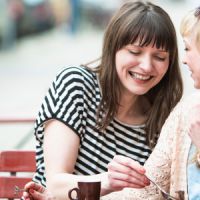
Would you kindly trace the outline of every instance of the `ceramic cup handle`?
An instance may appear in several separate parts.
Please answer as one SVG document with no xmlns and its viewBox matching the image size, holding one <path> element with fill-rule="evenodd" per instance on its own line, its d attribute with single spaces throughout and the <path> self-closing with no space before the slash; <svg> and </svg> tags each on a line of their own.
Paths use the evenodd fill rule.
<svg viewBox="0 0 200 200">
<path fill-rule="evenodd" d="M 80 193 L 79 188 L 74 188 L 70 190 L 69 189 L 68 195 L 69 199 L 72 200 L 79 200 Z M 76 193 L 76 198 L 72 198 L 72 192 L 75 191 Z"/>
</svg>

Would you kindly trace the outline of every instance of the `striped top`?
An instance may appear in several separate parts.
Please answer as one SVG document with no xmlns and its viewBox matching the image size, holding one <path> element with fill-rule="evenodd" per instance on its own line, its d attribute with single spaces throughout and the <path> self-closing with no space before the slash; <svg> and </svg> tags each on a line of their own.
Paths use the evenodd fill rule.
<svg viewBox="0 0 200 200">
<path fill-rule="evenodd" d="M 113 120 L 106 129 L 104 133 L 94 130 L 96 118 L 97 109 L 101 99 L 101 94 L 97 74 L 83 67 L 67 67 L 57 75 L 44 99 L 37 118 L 35 126 L 36 146 L 36 152 L 37 170 L 33 179 L 35 181 L 45 186 L 46 181 L 45 176 L 45 167 L 43 155 L 43 145 L 44 123 L 50 119 L 56 119 L 62 122 L 69 127 L 79 136 L 80 140 L 79 154 L 75 165 L 74 174 L 89 175 L 101 173 L 107 171 L 107 165 L 116 154 L 127 156 L 143 164 L 152 152 L 146 143 L 144 125 L 128 125 L 121 122 L 116 119 Z"/>
</svg>

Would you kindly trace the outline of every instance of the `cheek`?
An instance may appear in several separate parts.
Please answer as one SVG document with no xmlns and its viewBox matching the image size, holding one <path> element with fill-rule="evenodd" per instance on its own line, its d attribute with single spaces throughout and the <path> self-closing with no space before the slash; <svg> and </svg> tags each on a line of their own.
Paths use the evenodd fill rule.
<svg viewBox="0 0 200 200">
<path fill-rule="evenodd" d="M 195 63 L 196 65 L 196 69 L 194 73 L 195 73 L 196 79 L 197 77 L 199 84 L 200 82 L 200 63 Z"/>
<path fill-rule="evenodd" d="M 161 66 L 157 72 L 158 74 L 156 79 L 155 80 L 157 85 L 160 81 L 161 81 L 167 72 L 168 68 L 169 68 L 168 63 L 167 65 L 163 65 L 162 68 Z"/>
<path fill-rule="evenodd" d="M 191 53 L 189 55 L 188 53 L 187 60 L 188 65 L 191 65 L 189 67 L 193 68 L 197 60 L 196 61 L 196 56 Z"/>
<path fill-rule="evenodd" d="M 121 68 L 122 63 L 121 62 L 120 56 L 117 54 L 116 53 L 115 62 L 116 71 L 119 77 L 120 74 Z"/>
<path fill-rule="evenodd" d="M 115 65 L 118 72 L 122 67 L 123 65 L 123 58 L 122 60 L 123 56 L 123 52 L 120 51 L 116 53 L 115 60 Z"/>
<path fill-rule="evenodd" d="M 197 57 L 196 55 L 194 59 L 196 60 L 194 60 L 197 68 L 199 69 L 198 71 L 200 71 L 200 56 L 200 52 L 198 55 L 197 53 Z"/>
<path fill-rule="evenodd" d="M 165 75 L 169 67 L 169 63 L 167 63 L 167 64 L 162 66 L 160 70 L 160 74 L 161 78 Z"/>
<path fill-rule="evenodd" d="M 200 89 L 200 75 L 196 76 L 194 77 L 196 78 L 193 78 L 194 83 L 194 87 L 197 89 Z"/>
</svg>

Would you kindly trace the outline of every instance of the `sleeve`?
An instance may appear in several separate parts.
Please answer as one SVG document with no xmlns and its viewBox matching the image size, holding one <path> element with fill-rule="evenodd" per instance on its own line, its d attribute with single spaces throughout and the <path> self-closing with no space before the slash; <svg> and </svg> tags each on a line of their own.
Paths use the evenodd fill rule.
<svg viewBox="0 0 200 200">
<path fill-rule="evenodd" d="M 179 130 L 181 111 L 181 106 L 179 103 L 169 116 L 164 125 L 161 131 L 160 138 L 159 136 L 158 142 L 154 149 L 152 153 L 145 163 L 144 166 L 146 170 L 146 175 L 153 180 L 165 190 L 169 192 L 170 180 L 171 166 L 173 151 L 173 147 L 175 142 L 174 137 L 178 134 Z M 102 197 L 102 200 L 116 199 L 133 200 L 142 200 L 146 199 L 151 200 L 162 200 L 163 198 L 158 189 L 151 183 L 150 185 L 142 189 L 126 188 L 120 192 L 115 193 L 107 195 L 104 197 Z"/>
<path fill-rule="evenodd" d="M 82 122 L 81 124 L 82 119 L 84 106 L 83 107 L 84 99 L 84 78 L 82 73 L 80 69 L 74 67 L 70 67 L 65 69 L 58 74 L 53 82 L 46 95 L 41 106 L 36 122 L 35 127 L 35 134 L 37 139 L 42 142 L 43 138 L 43 134 L 42 134 L 44 130 L 45 122 L 51 119 L 56 119 L 62 122 L 76 132 L 80 138 L 82 127 Z"/>
</svg>

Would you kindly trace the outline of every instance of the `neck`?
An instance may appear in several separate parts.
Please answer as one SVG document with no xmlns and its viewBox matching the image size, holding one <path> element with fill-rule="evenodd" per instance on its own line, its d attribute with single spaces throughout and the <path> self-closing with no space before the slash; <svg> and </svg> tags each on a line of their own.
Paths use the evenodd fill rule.
<svg viewBox="0 0 200 200">
<path fill-rule="evenodd" d="M 149 107 L 149 105 L 145 97 L 141 96 L 137 96 L 127 97 L 123 96 L 123 97 L 121 100 L 116 117 L 116 118 L 122 122 L 129 124 L 142 124 L 146 121 L 147 115 L 147 111 Z"/>
</svg>

